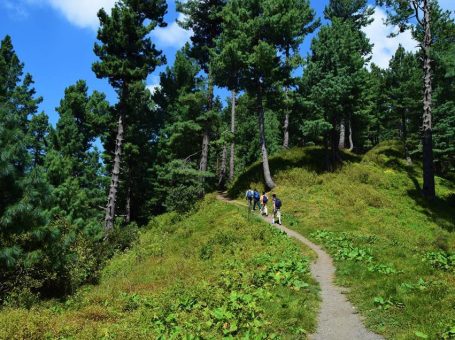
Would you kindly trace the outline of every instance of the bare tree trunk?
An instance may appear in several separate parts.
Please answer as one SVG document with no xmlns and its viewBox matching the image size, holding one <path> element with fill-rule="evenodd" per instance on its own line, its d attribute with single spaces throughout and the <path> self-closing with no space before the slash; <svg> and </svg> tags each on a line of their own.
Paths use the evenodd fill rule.
<svg viewBox="0 0 455 340">
<path fill-rule="evenodd" d="M 110 232 L 114 227 L 115 214 L 117 191 L 118 191 L 120 170 L 121 160 L 122 147 L 124 135 L 123 116 L 123 112 L 120 112 L 118 123 L 118 128 L 117 132 L 115 150 L 114 165 L 111 176 L 111 181 L 108 198 L 105 217 L 105 231 Z"/>
<path fill-rule="evenodd" d="M 200 164 L 200 168 L 199 166 L 200 171 L 207 171 L 208 161 L 208 153 L 209 141 L 209 137 L 208 128 L 205 128 L 203 137 L 202 148 L 202 154 Z"/>
<path fill-rule="evenodd" d="M 289 149 L 289 115 L 288 111 L 286 111 L 284 125 L 284 133 L 283 144 L 283 148 L 287 149 L 288 147 Z"/>
<path fill-rule="evenodd" d="M 202 147 L 201 157 L 200 164 L 200 168 L 199 166 L 200 171 L 207 171 L 208 165 L 208 158 L 210 138 L 210 125 L 206 122 L 204 125 L 204 129 Z M 213 94 L 214 90 L 213 81 L 211 76 L 209 73 L 208 80 L 208 102 L 207 109 L 212 111 L 213 103 Z"/>
<path fill-rule="evenodd" d="M 343 118 L 340 123 L 340 130 L 339 143 L 338 148 L 341 150 L 345 149 L 345 138 L 346 140 L 345 131 L 345 121 Z"/>
<path fill-rule="evenodd" d="M 404 148 L 404 155 L 407 162 L 410 166 L 412 164 L 412 160 L 410 156 L 409 151 L 407 137 L 407 113 L 406 115 L 407 110 L 405 109 L 403 112 L 401 117 L 402 119 L 401 125 L 402 125 L 401 129 L 401 133 L 402 141 Z"/>
<path fill-rule="evenodd" d="M 268 189 L 272 189 L 276 186 L 271 176 L 269 164 L 268 154 L 266 145 L 265 128 L 265 123 L 264 110 L 262 100 L 262 87 L 259 83 L 258 90 L 257 100 L 259 119 L 259 134 L 262 157 L 264 179 Z"/>
<path fill-rule="evenodd" d="M 349 149 L 347 150 L 352 151 L 354 148 L 353 138 L 352 127 L 352 120 L 350 119 L 348 123 L 349 125 Z"/>
<path fill-rule="evenodd" d="M 227 169 L 227 146 L 225 145 L 224 144 L 222 154 L 221 165 L 219 179 L 218 185 L 220 189 L 224 187 Z"/>
<path fill-rule="evenodd" d="M 423 196 L 430 200 L 435 198 L 435 184 L 433 158 L 432 135 L 432 79 L 431 58 L 430 54 L 432 35 L 431 36 L 430 17 L 430 8 L 428 0 L 423 0 L 424 19 L 424 27 L 425 33 L 423 46 L 424 50 L 424 95 L 423 106 L 424 110 L 423 117 L 423 136 L 422 140 L 423 148 Z"/>
<path fill-rule="evenodd" d="M 127 192 L 126 203 L 126 207 L 125 212 L 126 210 L 125 219 L 125 223 L 129 224 L 131 221 L 131 186 L 129 180 L 128 182 Z"/>
<path fill-rule="evenodd" d="M 236 119 L 235 121 L 236 105 L 236 91 L 234 90 L 232 91 L 231 100 L 231 132 L 234 138 L 234 139 L 231 144 L 230 153 L 230 166 L 229 179 L 231 182 L 234 178 L 235 172 L 235 127 Z"/>
<path fill-rule="evenodd" d="M 285 90 L 284 88 L 285 96 L 285 118 L 283 127 L 284 131 L 283 142 L 283 148 L 285 149 L 289 148 L 289 85 L 285 83 Z M 286 60 L 286 64 L 290 63 L 289 62 L 289 55 L 290 53 L 289 48 L 286 48 L 285 54 Z"/>
</svg>

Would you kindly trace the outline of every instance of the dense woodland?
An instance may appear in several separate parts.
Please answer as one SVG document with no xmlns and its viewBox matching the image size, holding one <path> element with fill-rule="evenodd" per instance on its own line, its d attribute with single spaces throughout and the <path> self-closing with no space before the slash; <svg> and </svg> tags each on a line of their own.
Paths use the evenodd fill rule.
<svg viewBox="0 0 455 340">
<path fill-rule="evenodd" d="M 233 179 L 255 161 L 262 160 L 264 182 L 271 190 L 275 185 L 267 158 L 283 149 L 312 145 L 324 146 L 326 171 L 336 171 L 343 166 L 340 150 L 363 153 L 385 140 L 399 139 L 403 143 L 407 162 L 422 164 L 424 170 L 422 194 L 430 201 L 435 195 L 434 174 L 454 179 L 455 170 L 455 21 L 432 0 L 377 0 L 388 9 L 388 23 L 396 26 L 396 35 L 409 29 L 420 46 L 415 54 L 399 47 L 386 70 L 370 63 L 372 46 L 362 29 L 372 21 L 373 10 L 365 0 L 331 0 L 324 12 L 324 18 L 317 18 L 308 0 L 192 0 L 178 2 L 178 10 L 185 15 L 182 27 L 193 30 L 191 42 L 178 51 L 174 62 L 160 76 L 160 87 L 152 93 L 146 86 L 146 78 L 166 61 L 159 46 L 155 46 L 148 34 L 157 27 L 165 25 L 166 1 L 119 0 L 111 12 L 99 11 L 100 26 L 94 51 L 99 60 L 92 67 L 97 77 L 107 79 L 118 95 L 117 104 L 109 103 L 104 94 L 89 89 L 83 79 L 67 87 L 58 108 L 59 120 L 55 126 L 50 126 L 46 113 L 37 111 L 42 98 L 36 93 L 32 75 L 26 73 L 9 35 L 2 40 L 0 51 L 0 301 L 4 304 L 30 304 L 39 296 L 65 296 L 84 283 L 96 281 L 98 271 L 115 252 L 126 248 L 135 239 L 138 229 L 154 215 L 167 211 L 187 212 L 206 193 L 226 188 Z M 300 46 L 314 32 L 309 55 L 301 55 Z M 215 95 L 217 87 L 229 90 L 232 97 L 225 101 Z M 95 148 L 95 140 L 101 140 L 102 150 Z"/>
</svg>

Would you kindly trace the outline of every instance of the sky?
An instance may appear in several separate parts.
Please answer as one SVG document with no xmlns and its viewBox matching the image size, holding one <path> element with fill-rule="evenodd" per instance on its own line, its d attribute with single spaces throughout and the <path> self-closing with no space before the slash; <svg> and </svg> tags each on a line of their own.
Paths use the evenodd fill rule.
<svg viewBox="0 0 455 340">
<path fill-rule="evenodd" d="M 90 91 L 97 90 L 106 93 L 108 99 L 112 104 L 116 102 L 116 95 L 105 79 L 97 79 L 91 70 L 91 65 L 97 59 L 93 52 L 98 24 L 97 11 L 101 8 L 108 10 L 114 5 L 115 0 L 0 0 L 0 40 L 6 35 L 10 35 L 19 58 L 25 63 L 25 71 L 32 74 L 37 92 L 44 100 L 39 109 L 47 113 L 53 125 L 59 118 L 55 110 L 64 94 L 64 89 L 81 79 L 86 80 Z M 387 37 L 394 29 L 383 24 L 386 15 L 383 9 L 376 8 L 373 23 L 364 30 L 374 45 L 372 61 L 384 69 L 400 43 L 408 50 L 416 50 L 416 44 L 408 31 L 393 39 Z M 156 29 L 151 35 L 152 40 L 166 56 L 168 65 L 172 65 L 175 53 L 190 39 L 191 33 L 180 28 L 176 22 L 180 14 L 176 12 L 174 0 L 168 0 L 168 11 L 165 17 L 168 27 Z M 329 0 L 310 0 L 318 16 L 322 17 L 323 9 Z M 147 80 L 147 84 L 152 88 L 156 86 L 159 80 L 159 73 L 164 70 L 164 66 L 157 69 Z M 441 7 L 455 12 L 455 0 L 439 0 Z M 302 43 L 301 52 L 305 55 L 310 51 L 311 35 Z M 218 94 L 222 96 L 227 92 L 219 90 Z"/>
</svg>

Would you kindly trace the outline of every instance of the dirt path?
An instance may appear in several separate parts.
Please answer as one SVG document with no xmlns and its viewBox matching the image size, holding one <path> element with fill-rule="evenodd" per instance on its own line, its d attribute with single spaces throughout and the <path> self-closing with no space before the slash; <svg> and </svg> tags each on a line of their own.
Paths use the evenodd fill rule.
<svg viewBox="0 0 455 340">
<path fill-rule="evenodd" d="M 320 247 L 309 240 L 300 234 L 283 226 L 275 224 L 276 227 L 283 231 L 289 236 L 294 238 L 301 242 L 313 250 L 318 256 L 316 260 L 311 266 L 311 272 L 320 285 L 322 301 L 318 319 L 318 325 L 317 332 L 309 337 L 314 340 L 376 340 L 384 339 L 380 336 L 367 330 L 363 324 L 354 306 L 346 299 L 345 294 L 347 290 L 334 285 L 335 269 L 331 257 Z M 237 203 L 228 199 L 222 195 L 218 195 L 219 199 L 229 203 Z M 267 222 L 271 223 L 271 217 L 263 217 Z"/>
</svg>

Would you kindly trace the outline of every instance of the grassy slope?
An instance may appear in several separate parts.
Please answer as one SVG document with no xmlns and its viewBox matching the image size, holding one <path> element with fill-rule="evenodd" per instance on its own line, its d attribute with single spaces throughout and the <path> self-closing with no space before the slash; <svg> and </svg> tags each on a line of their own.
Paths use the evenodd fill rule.
<svg viewBox="0 0 455 340">
<path fill-rule="evenodd" d="M 410 167 L 400 160 L 400 146 L 390 142 L 379 147 L 369 153 L 361 160 L 349 155 L 350 161 L 337 173 L 316 173 L 322 168 L 322 150 L 315 148 L 290 150 L 272 159 L 277 187 L 275 191 L 283 201 L 284 223 L 326 247 L 336 258 L 338 284 L 351 287 L 350 299 L 359 307 L 369 327 L 391 339 L 415 339 L 417 335 L 439 338 L 444 334 L 449 337 L 448 327 L 455 327 L 455 255 L 445 270 L 438 269 L 425 259 L 428 252 L 455 252 L 455 214 L 454 209 L 455 185 L 437 177 L 438 198 L 431 206 L 422 201 L 417 189 L 420 179 L 419 167 Z M 261 188 L 261 164 L 255 164 L 231 187 L 230 194 L 236 196 L 249 185 Z M 279 169 L 282 163 L 285 170 Z M 443 260 L 438 263 L 442 267 Z"/>
<path fill-rule="evenodd" d="M 99 285 L 86 287 L 65 303 L 50 301 L 30 310 L 20 309 L 5 309 L 0 312 L 0 339 L 23 338 L 117 338 L 121 339 L 156 338 L 160 336 L 181 338 L 183 333 L 209 338 L 230 335 L 279 335 L 285 337 L 304 338 L 306 332 L 314 331 L 318 301 L 318 289 L 309 274 L 308 257 L 302 255 L 301 248 L 285 236 L 253 216 L 248 223 L 246 210 L 217 201 L 214 196 L 209 196 L 201 205 L 198 211 L 180 221 L 173 215 L 164 215 L 152 221 L 148 229 L 142 233 L 139 243 L 128 252 L 115 257 L 105 269 Z"/>
</svg>

